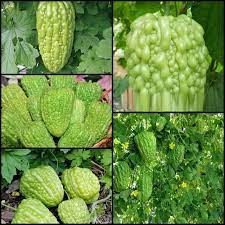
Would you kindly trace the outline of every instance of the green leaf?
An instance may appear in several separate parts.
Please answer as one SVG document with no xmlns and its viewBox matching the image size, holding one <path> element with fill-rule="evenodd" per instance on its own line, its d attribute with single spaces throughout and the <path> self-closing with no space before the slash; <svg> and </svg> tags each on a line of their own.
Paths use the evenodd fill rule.
<svg viewBox="0 0 225 225">
<path fill-rule="evenodd" d="M 96 34 L 98 33 L 98 30 L 97 30 L 93 28 L 80 32 L 76 32 L 75 36 L 76 36 L 74 44 L 74 49 L 76 53 L 79 49 L 81 52 L 82 53 L 86 53 L 90 47 L 92 47 L 98 44 L 99 40 L 97 36 L 96 38 Z"/>
<path fill-rule="evenodd" d="M 102 154 L 102 156 L 101 163 L 106 166 L 112 164 L 112 151 L 110 150 L 104 150 Z"/>
<path fill-rule="evenodd" d="M 24 41 L 19 42 L 18 40 L 15 48 L 16 60 L 19 65 L 22 65 L 28 68 L 33 68 L 36 64 L 36 59 L 39 55 L 38 50 L 36 49 L 30 44 Z"/>
</svg>

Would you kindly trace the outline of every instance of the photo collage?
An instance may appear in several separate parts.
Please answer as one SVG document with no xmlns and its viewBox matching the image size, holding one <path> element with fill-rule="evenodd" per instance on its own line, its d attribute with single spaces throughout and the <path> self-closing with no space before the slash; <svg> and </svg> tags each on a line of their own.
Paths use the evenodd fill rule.
<svg viewBox="0 0 225 225">
<path fill-rule="evenodd" d="M 117 1 L 1 1 L 1 8 L 1 224 L 224 224 L 224 1 L 205 2 L 199 1 Z"/>
</svg>

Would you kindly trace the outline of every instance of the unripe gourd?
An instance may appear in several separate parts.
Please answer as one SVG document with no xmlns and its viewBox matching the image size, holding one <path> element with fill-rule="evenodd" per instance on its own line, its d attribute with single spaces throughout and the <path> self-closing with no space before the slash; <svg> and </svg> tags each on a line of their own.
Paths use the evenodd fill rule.
<svg viewBox="0 0 225 225">
<path fill-rule="evenodd" d="M 118 192 L 125 190 L 128 188 L 131 182 L 131 177 L 132 171 L 127 162 L 125 161 L 118 161 L 116 165 L 114 167 L 114 186 L 113 186 L 115 191 Z"/>
<path fill-rule="evenodd" d="M 52 167 L 48 166 L 38 166 L 40 167 L 33 168 L 26 171 L 24 173 L 20 181 L 20 192 L 27 198 L 35 198 L 39 200 L 48 207 L 52 207 L 56 206 L 63 200 L 64 192 L 63 187 L 60 180 L 58 176 Z"/>
<path fill-rule="evenodd" d="M 135 110 L 140 111 L 202 111 L 204 102 L 204 90 L 206 79 L 206 74 L 210 61 L 210 57 L 203 38 L 204 31 L 201 25 L 189 17 L 183 14 L 178 16 L 179 17 L 155 15 L 148 13 L 134 20 L 131 25 L 131 29 L 127 37 L 127 42 L 125 54 L 127 61 L 127 68 L 130 86 L 134 91 Z"/>
<path fill-rule="evenodd" d="M 58 211 L 59 216 L 62 222 L 66 224 L 89 224 L 90 222 L 90 214 L 88 210 L 87 206 L 84 200 L 78 197 L 75 197 L 75 198 L 68 200 L 64 201 L 59 204 Z"/>
<path fill-rule="evenodd" d="M 44 64 L 47 69 L 51 72 L 55 73 L 61 70 L 65 65 L 70 57 L 73 44 L 74 37 L 75 21 L 75 12 L 73 7 L 73 3 L 66 1 L 55 1 L 47 2 L 49 1 L 44 1 L 39 3 L 36 16 L 37 22 L 36 22 L 38 37 L 38 41 L 40 53 Z"/>
<path fill-rule="evenodd" d="M 83 168 L 75 167 L 73 168 L 67 169 L 63 172 L 62 177 L 62 182 L 66 191 L 70 197 L 71 198 L 79 197 L 83 199 L 87 203 L 91 203 L 97 200 L 99 196 L 100 186 L 100 184 L 98 178 L 90 169 L 86 168 Z"/>
<path fill-rule="evenodd" d="M 59 223 L 56 218 L 42 202 L 36 199 L 32 198 L 27 198 L 29 199 L 23 199 L 21 203 L 19 205 L 17 209 L 14 217 L 12 221 L 12 224 L 59 224 Z"/>
</svg>

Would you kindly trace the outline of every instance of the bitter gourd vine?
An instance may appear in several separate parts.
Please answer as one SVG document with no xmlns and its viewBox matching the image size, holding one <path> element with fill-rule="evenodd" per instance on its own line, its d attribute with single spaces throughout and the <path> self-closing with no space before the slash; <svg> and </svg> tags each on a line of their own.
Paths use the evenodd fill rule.
<svg viewBox="0 0 225 225">
<path fill-rule="evenodd" d="M 134 20 L 130 26 L 131 30 L 127 36 L 127 44 L 125 54 L 127 61 L 127 68 L 129 79 L 129 85 L 133 88 L 134 94 L 135 110 L 142 111 L 202 111 L 204 103 L 204 89 L 206 81 L 206 73 L 209 66 L 210 58 L 208 51 L 203 38 L 204 32 L 202 26 L 188 16 L 182 14 L 177 17 L 155 15 L 148 13 Z"/>
<path fill-rule="evenodd" d="M 51 72 L 55 73 L 61 70 L 65 65 L 67 63 L 72 51 L 74 37 L 75 23 L 75 11 L 72 3 L 67 1 L 53 1 L 51 2 L 45 1 L 39 3 L 36 15 L 37 20 L 36 22 L 38 37 L 38 41 L 40 53 L 44 64 L 47 69 Z"/>
</svg>

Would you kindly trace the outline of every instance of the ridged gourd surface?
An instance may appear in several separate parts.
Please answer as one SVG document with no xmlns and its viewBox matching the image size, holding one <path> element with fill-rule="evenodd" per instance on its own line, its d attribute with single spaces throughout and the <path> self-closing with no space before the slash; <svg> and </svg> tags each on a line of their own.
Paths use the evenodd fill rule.
<svg viewBox="0 0 225 225">
<path fill-rule="evenodd" d="M 55 73 L 62 69 L 67 62 L 71 54 L 72 46 L 73 46 L 75 23 L 75 13 L 72 2 L 60 1 L 54 1 L 50 2 L 44 1 L 46 2 L 40 2 L 37 11 L 37 21 L 36 23 L 38 35 L 38 41 L 40 53 L 44 64 L 49 71 Z"/>
<path fill-rule="evenodd" d="M 86 168 L 83 168 L 76 167 L 65 170 L 62 175 L 62 182 L 64 186 L 65 189 L 68 193 L 71 198 L 78 197 L 84 199 L 86 203 L 91 203 L 97 200 L 99 196 L 100 186 L 100 184 L 98 178 L 90 169 Z"/>
<path fill-rule="evenodd" d="M 63 200 L 64 192 L 63 187 L 60 180 L 58 176 L 52 167 L 48 166 L 38 166 L 40 167 L 33 168 L 26 171 L 21 178 L 20 185 L 20 190 L 23 195 L 27 198 L 29 197 L 38 199 L 48 207 L 52 207 L 56 206 Z"/>
</svg>

